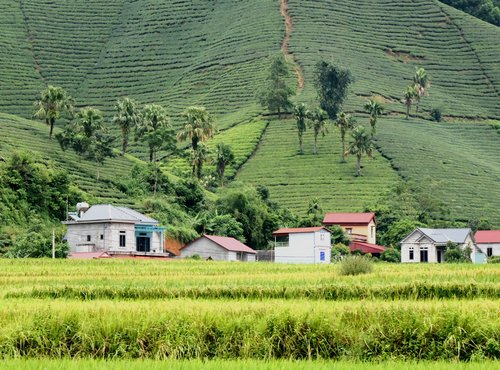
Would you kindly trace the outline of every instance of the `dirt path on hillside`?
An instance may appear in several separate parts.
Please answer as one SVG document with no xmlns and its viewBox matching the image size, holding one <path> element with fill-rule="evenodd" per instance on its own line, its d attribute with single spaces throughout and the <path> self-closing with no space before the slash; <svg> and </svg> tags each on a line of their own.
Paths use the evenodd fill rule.
<svg viewBox="0 0 500 370">
<path fill-rule="evenodd" d="M 280 11 L 285 20 L 285 36 L 283 40 L 281 48 L 285 56 L 286 57 L 293 62 L 293 66 L 294 72 L 297 78 L 299 92 L 304 89 L 304 82 L 303 71 L 301 67 L 292 54 L 289 53 L 288 47 L 293 27 L 293 22 L 288 10 L 288 0 L 280 0 Z"/>
</svg>

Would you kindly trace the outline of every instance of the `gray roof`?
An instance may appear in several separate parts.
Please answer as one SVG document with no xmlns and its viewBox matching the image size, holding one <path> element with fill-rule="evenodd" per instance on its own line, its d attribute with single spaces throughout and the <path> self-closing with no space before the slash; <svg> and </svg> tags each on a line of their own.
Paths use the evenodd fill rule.
<svg viewBox="0 0 500 370">
<path fill-rule="evenodd" d="M 438 229 L 422 228 L 418 228 L 422 233 L 437 243 L 446 243 L 449 241 L 460 244 L 465 242 L 466 238 L 471 232 L 471 228 L 455 229 L 450 228 L 448 229 Z"/>
<path fill-rule="evenodd" d="M 158 221 L 142 214 L 127 207 L 120 207 L 107 204 L 102 205 L 94 205 L 87 210 L 80 218 L 77 222 L 85 222 L 106 221 L 110 220 L 119 221 L 124 221 L 137 223 L 154 224 L 158 224 Z"/>
</svg>

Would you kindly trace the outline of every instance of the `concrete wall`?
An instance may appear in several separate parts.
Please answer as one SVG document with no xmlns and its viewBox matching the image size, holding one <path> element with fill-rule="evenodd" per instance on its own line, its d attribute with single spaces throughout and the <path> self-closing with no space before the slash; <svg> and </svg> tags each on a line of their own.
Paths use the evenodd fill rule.
<svg viewBox="0 0 500 370">
<path fill-rule="evenodd" d="M 250 253 L 243 253 L 239 255 L 237 252 L 229 251 L 212 241 L 207 238 L 202 237 L 196 240 L 180 250 L 180 257 L 185 258 L 190 257 L 194 255 L 199 255 L 203 259 L 208 259 L 210 256 L 213 260 L 230 261 L 242 261 L 255 262 L 255 255 Z M 238 258 L 240 255 L 240 259 Z"/>
<path fill-rule="evenodd" d="M 132 252 L 136 252 L 136 246 L 135 225 L 131 223 L 114 223 L 106 222 L 104 223 L 96 223 L 68 224 L 67 233 L 67 237 L 71 252 L 113 251 Z M 163 248 L 159 232 L 153 232 L 151 238 L 150 251 L 162 252 Z M 125 235 L 125 247 L 120 247 L 120 235 Z M 87 236 L 90 236 L 90 241 L 87 241 Z"/>
<path fill-rule="evenodd" d="M 375 222 L 371 221 L 368 225 L 355 225 L 349 226 L 351 225 L 340 225 L 341 228 L 347 233 L 347 229 L 352 229 L 351 233 L 347 234 L 354 234 L 363 235 L 367 237 L 367 242 L 372 244 L 376 244 L 376 226 Z"/>
<path fill-rule="evenodd" d="M 477 244 L 477 247 L 481 250 L 483 254 L 487 255 L 487 250 L 488 248 L 492 248 L 492 255 L 495 256 L 500 256 L 500 243 L 480 243 L 482 244 Z"/>
<path fill-rule="evenodd" d="M 275 247 L 275 262 L 282 263 L 320 263 L 320 253 L 323 252 L 326 260 L 321 263 L 330 263 L 331 253 L 331 248 L 330 233 L 324 230 L 314 233 L 293 233 L 289 234 L 289 247 Z"/>
<path fill-rule="evenodd" d="M 69 224 L 67 230 L 67 238 L 71 252 L 81 252 L 104 251 L 112 250 L 135 251 L 135 232 L 133 224 L 125 223 L 93 223 L 89 224 Z M 125 231 L 126 239 L 126 245 L 124 249 L 119 247 L 119 231 Z M 90 235 L 90 241 L 86 238 Z"/>
</svg>

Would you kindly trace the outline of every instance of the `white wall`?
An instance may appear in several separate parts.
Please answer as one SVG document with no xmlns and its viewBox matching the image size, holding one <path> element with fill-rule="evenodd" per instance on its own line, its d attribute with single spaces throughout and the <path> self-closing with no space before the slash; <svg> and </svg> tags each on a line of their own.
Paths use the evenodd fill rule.
<svg viewBox="0 0 500 370">
<path fill-rule="evenodd" d="M 330 263 L 331 253 L 331 246 L 330 233 L 325 230 L 319 232 L 299 233 L 293 233 L 289 234 L 289 247 L 275 247 L 275 262 L 280 263 L 320 263 L 320 251 L 326 251 L 326 261 L 323 263 Z"/>
<path fill-rule="evenodd" d="M 199 255 L 202 259 L 206 259 L 210 257 L 214 260 L 229 260 L 230 257 L 227 250 L 221 247 L 217 244 L 206 238 L 203 237 L 196 240 L 190 244 L 180 250 L 180 257 L 183 258 L 190 257 L 194 255 Z M 236 255 L 234 255 L 234 259 L 236 259 Z"/>
<path fill-rule="evenodd" d="M 487 254 L 487 250 L 488 248 L 492 248 L 492 255 L 495 256 L 500 256 L 500 243 L 481 243 L 476 245 L 486 256 Z"/>
</svg>

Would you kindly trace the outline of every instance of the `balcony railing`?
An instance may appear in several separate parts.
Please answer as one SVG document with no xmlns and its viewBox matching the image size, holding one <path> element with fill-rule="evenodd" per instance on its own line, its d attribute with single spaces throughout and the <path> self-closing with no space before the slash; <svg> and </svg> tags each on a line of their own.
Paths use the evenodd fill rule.
<svg viewBox="0 0 500 370">
<path fill-rule="evenodd" d="M 275 247 L 289 247 L 289 242 L 275 242 Z"/>
</svg>

